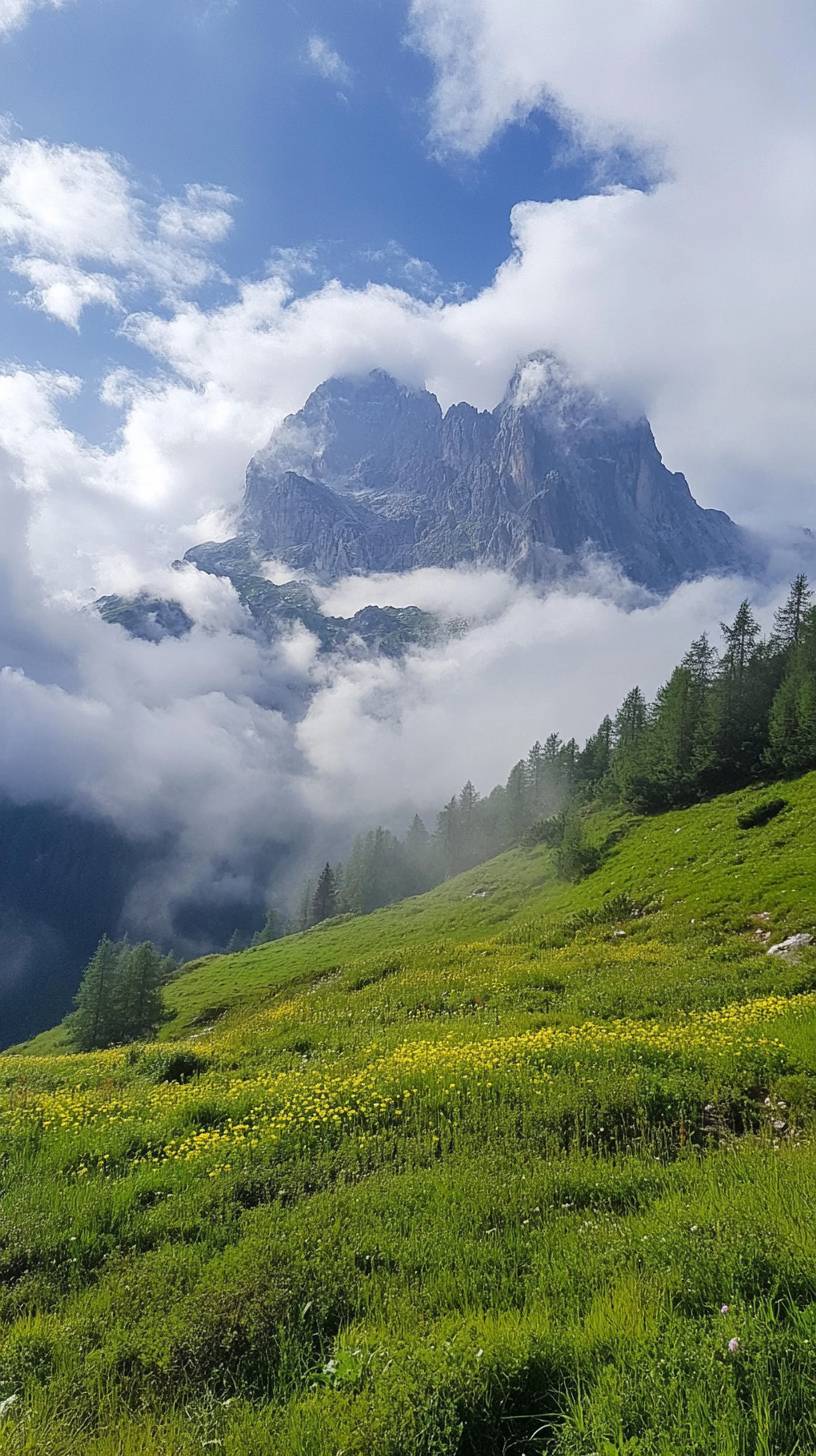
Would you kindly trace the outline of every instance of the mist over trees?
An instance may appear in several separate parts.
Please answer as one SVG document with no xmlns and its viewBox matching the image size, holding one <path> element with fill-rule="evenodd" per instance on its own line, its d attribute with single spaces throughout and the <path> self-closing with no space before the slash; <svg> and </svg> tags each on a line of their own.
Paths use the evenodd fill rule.
<svg viewBox="0 0 816 1456">
<path fill-rule="evenodd" d="M 550 844 L 557 852 L 559 872 L 569 879 L 592 868 L 592 851 L 582 840 L 581 809 L 596 801 L 646 814 L 687 804 L 754 781 L 816 769 L 816 605 L 806 576 L 797 575 L 766 639 L 747 599 L 741 603 L 732 622 L 722 623 L 719 649 L 704 634 L 694 641 L 650 704 L 636 685 L 627 692 L 614 716 L 607 715 L 582 747 L 551 732 L 512 767 L 507 780 L 482 798 L 470 780 L 438 812 L 430 830 L 418 815 L 401 838 L 381 826 L 357 837 L 345 862 L 324 867 L 319 879 L 306 884 L 298 902 L 297 928 L 303 929 L 339 913 L 361 914 L 423 891 L 525 840 Z"/>
</svg>

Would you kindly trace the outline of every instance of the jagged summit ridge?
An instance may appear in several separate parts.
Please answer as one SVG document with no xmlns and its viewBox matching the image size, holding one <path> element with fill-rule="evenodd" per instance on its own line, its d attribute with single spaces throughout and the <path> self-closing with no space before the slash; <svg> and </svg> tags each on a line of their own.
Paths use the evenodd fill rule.
<svg viewBox="0 0 816 1456">
<path fill-rule="evenodd" d="M 302 410 L 287 418 L 249 465 L 238 536 L 258 557 L 273 556 L 326 582 L 350 572 L 401 570 L 430 565 L 481 564 L 506 568 L 528 580 L 545 581 L 559 575 L 587 550 L 611 556 L 634 582 L 665 591 L 685 578 L 747 566 L 750 553 L 743 532 L 723 513 L 698 506 L 683 475 L 665 468 L 646 417 L 631 418 L 605 398 L 573 379 L 559 359 L 541 352 L 518 365 L 502 402 L 490 412 L 459 402 L 444 412 L 431 392 L 401 383 L 383 371 L 325 381 L 310 395 Z"/>
</svg>

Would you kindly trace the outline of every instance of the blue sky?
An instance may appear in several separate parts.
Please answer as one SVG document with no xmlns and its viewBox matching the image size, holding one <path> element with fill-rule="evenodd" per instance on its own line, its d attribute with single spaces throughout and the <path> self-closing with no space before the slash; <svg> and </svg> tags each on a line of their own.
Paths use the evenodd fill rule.
<svg viewBox="0 0 816 1456">
<path fill-rule="evenodd" d="M 175 835 L 187 851 L 178 885 L 204 891 L 275 827 L 358 815 L 361 823 L 403 820 L 405 784 L 423 783 L 431 803 L 445 801 L 466 769 L 485 788 L 549 725 L 582 736 L 633 680 L 651 692 L 694 635 L 731 615 L 747 584 L 714 578 L 684 585 L 659 607 L 631 613 L 597 596 L 533 598 L 525 588 L 454 571 L 433 587 L 485 622 L 402 665 L 337 661 L 328 680 L 308 634 L 284 640 L 272 655 L 245 632 L 240 604 L 223 581 L 168 566 L 194 543 L 229 535 L 248 460 L 326 375 L 385 367 L 407 383 L 427 382 L 441 399 L 494 407 L 519 359 L 544 346 L 578 377 L 648 415 L 668 467 L 685 472 L 695 496 L 774 538 L 781 578 L 802 567 L 801 540 L 785 524 L 816 526 L 813 435 L 816 359 L 816 5 L 796 0 L 386 0 L 0 0 L 0 304 L 0 662 L 23 670 L 0 673 L 0 790 L 22 800 L 58 797 L 127 828 Z M 97 595 L 142 590 L 179 599 L 198 626 L 182 643 L 135 643 L 86 610 Z M 274 707 L 295 687 L 310 698 L 309 713 L 289 724 Z M 375 586 L 416 602 L 421 582 Z"/>
<path fill-rule="evenodd" d="M 768 10 L 763 0 L 725 0 L 713 17 L 704 0 L 655 6 L 636 0 L 319 0 L 0 0 L 0 331 L 0 450 L 38 503 L 31 535 L 39 573 L 69 590 L 110 589 L 172 559 L 221 525 L 239 496 L 247 460 L 326 375 L 379 367 L 435 389 L 440 399 L 494 407 L 519 359 L 550 347 L 575 374 L 649 416 L 668 466 L 685 472 L 698 499 L 747 520 L 814 524 L 812 481 L 816 188 L 816 8 L 807 0 Z"/>
<path fill-rule="evenodd" d="M 138 189 L 170 195 L 192 182 L 215 183 L 235 195 L 234 227 L 218 250 L 218 260 L 231 277 L 259 277 L 276 249 L 312 250 L 312 271 L 296 275 L 296 288 L 311 288 L 327 273 L 355 286 L 374 278 L 431 291 L 459 286 L 468 294 L 485 286 L 509 251 L 509 211 L 518 200 L 577 196 L 594 186 L 594 159 L 576 150 L 542 109 L 503 133 L 478 158 L 437 157 L 428 139 L 427 104 L 433 78 L 430 63 L 407 39 L 407 10 L 396 0 L 287 0 L 202 3 L 198 0 L 80 0 L 57 11 L 41 9 L 0 45 L 3 109 L 21 135 L 60 144 L 103 150 L 122 158 Z M 98 378 L 116 363 L 139 365 L 138 355 L 98 307 L 85 310 L 78 334 L 21 304 L 19 280 L 11 280 L 0 309 L 6 354 L 20 361 Z M 111 420 L 87 389 L 67 414 L 90 434 L 104 432 Z M 340 78 L 323 75 L 308 55 L 316 36 L 341 59 Z M 402 251 L 431 265 L 419 278 L 405 271 Z"/>
</svg>

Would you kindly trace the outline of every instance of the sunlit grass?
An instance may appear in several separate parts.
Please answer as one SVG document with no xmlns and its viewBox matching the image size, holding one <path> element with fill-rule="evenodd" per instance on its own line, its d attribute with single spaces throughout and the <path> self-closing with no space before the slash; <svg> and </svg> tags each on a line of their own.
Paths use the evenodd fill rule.
<svg viewBox="0 0 816 1456">
<path fill-rule="evenodd" d="M 628 827 L 594 875 L 575 887 L 556 881 L 546 851 L 516 851 L 413 902 L 236 956 L 209 959 L 172 985 L 174 1016 L 157 1043 L 75 1057 L 52 1034 L 0 1059 L 0 1451 L 105 1456 L 225 1452 L 232 1456 L 456 1456 L 555 1452 L 559 1456 L 803 1456 L 816 1448 L 816 1142 L 816 951 L 793 962 L 768 957 L 766 938 L 814 927 L 816 775 L 782 788 L 791 808 L 777 821 L 744 833 L 736 818 L 753 799 L 746 793 Z M 621 822 L 599 815 L 592 831 L 602 843 Z"/>
</svg>

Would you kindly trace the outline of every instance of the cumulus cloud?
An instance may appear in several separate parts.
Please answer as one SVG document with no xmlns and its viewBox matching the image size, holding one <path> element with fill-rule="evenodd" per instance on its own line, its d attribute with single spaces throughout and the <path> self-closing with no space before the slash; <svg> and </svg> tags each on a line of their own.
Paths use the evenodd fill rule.
<svg viewBox="0 0 816 1456">
<path fill-rule="evenodd" d="M 56 9 L 61 8 L 66 0 L 0 0 L 0 37 L 4 37 L 24 25 L 35 10 L 45 8 Z"/>
<path fill-rule="evenodd" d="M 119 309 L 130 296 L 148 286 L 165 298 L 175 298 L 219 275 L 208 251 L 224 239 L 230 227 L 233 196 L 220 187 L 189 185 L 181 196 L 153 201 L 140 195 L 121 160 L 99 150 L 16 137 L 7 123 L 0 137 L 0 241 L 5 245 L 9 267 L 32 285 L 27 297 L 31 305 L 76 328 L 82 311 L 91 302 Z"/>
<path fill-rule="evenodd" d="M 306 61 L 309 67 L 324 79 L 333 83 L 342 89 L 347 88 L 352 84 L 353 76 L 351 69 L 339 53 L 324 36 L 314 32 L 308 39 L 306 50 Z"/>
<path fill-rule="evenodd" d="M 637 398 L 648 411 L 671 462 L 687 470 L 706 501 L 758 516 L 769 515 L 768 492 L 774 490 L 773 511 L 808 512 L 805 489 L 812 472 L 808 422 L 815 383 L 812 348 L 816 284 L 811 238 L 816 220 L 816 13 L 807 0 L 770 8 L 759 0 L 654 4 L 639 0 L 615 7 L 593 0 L 412 0 L 413 36 L 436 68 L 431 121 L 434 142 L 442 149 L 475 156 L 505 128 L 542 106 L 555 114 L 580 146 L 636 149 L 653 184 L 646 192 L 620 187 L 574 201 L 520 203 L 512 216 L 516 251 L 481 299 L 463 314 L 475 351 L 481 338 L 512 339 L 519 353 L 542 334 L 577 367 Z"/>
</svg>

